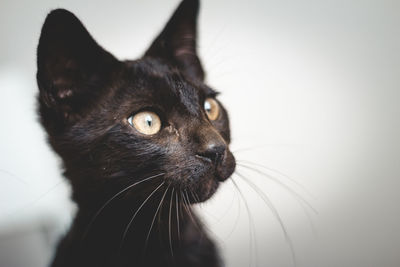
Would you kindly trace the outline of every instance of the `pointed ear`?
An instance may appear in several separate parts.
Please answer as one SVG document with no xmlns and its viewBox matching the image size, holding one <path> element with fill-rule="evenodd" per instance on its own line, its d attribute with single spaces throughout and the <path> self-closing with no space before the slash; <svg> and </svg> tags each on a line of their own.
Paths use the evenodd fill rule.
<svg viewBox="0 0 400 267">
<path fill-rule="evenodd" d="M 112 75 L 121 63 L 96 43 L 79 20 L 73 14 L 66 10 L 58 9 L 51 12 L 47 17 L 42 29 L 37 52 L 37 63 L 38 67 L 37 80 L 40 92 L 39 99 L 41 106 L 41 110 L 45 109 L 57 113 L 57 117 L 71 117 L 77 114 L 81 111 L 83 106 L 88 106 L 96 98 L 111 79 Z"/>
<path fill-rule="evenodd" d="M 186 75 L 190 78 L 203 81 L 205 75 L 196 51 L 197 20 L 199 5 L 199 0 L 183 0 L 163 30 L 155 40 L 145 54 L 145 56 L 151 57 L 160 58 L 177 67 Z"/>
</svg>

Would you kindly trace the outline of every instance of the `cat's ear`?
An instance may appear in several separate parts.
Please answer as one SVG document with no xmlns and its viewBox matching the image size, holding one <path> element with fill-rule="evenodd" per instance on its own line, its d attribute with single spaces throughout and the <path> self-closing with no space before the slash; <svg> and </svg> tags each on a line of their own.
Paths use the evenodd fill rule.
<svg viewBox="0 0 400 267">
<path fill-rule="evenodd" d="M 53 11 L 47 16 L 42 29 L 37 52 L 37 80 L 40 92 L 39 99 L 42 108 L 46 108 L 53 111 L 57 111 L 61 117 L 69 117 L 80 112 L 83 106 L 89 106 L 110 80 L 113 73 L 121 63 L 97 44 L 79 20 L 73 14 L 66 10 L 58 9 Z"/>
<path fill-rule="evenodd" d="M 155 40 L 145 54 L 145 56 L 159 58 L 163 59 L 179 68 L 181 72 L 182 72 L 190 78 L 203 81 L 205 75 L 196 51 L 197 24 L 197 20 L 199 5 L 199 0 L 183 0 L 170 19 L 163 30 Z"/>
</svg>

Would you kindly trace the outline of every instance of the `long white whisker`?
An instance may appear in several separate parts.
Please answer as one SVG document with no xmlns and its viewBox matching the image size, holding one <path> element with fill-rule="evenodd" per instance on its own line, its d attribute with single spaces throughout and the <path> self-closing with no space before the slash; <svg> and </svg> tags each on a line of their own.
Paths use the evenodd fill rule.
<svg viewBox="0 0 400 267">
<path fill-rule="evenodd" d="M 180 244 L 180 231 L 179 216 L 179 209 L 178 196 L 177 191 L 175 195 L 176 205 L 176 215 L 177 227 L 178 241 Z"/>
<path fill-rule="evenodd" d="M 273 172 L 285 178 L 290 181 L 296 185 L 300 188 L 312 198 L 315 199 L 317 198 L 303 185 L 294 179 L 280 171 L 273 168 L 271 168 L 259 163 L 253 162 L 246 160 L 237 160 L 237 162 L 251 165 L 260 167 L 272 172 Z"/>
<path fill-rule="evenodd" d="M 249 229 L 250 241 L 249 239 L 250 247 L 250 252 L 249 250 L 250 256 L 250 267 L 252 264 L 252 251 L 256 252 L 255 253 L 256 261 L 256 266 L 258 259 L 257 244 L 255 240 L 255 232 L 254 234 L 255 229 L 255 225 L 252 217 L 251 216 L 250 210 L 247 202 L 244 196 L 244 195 L 237 184 L 232 178 L 231 180 L 235 187 L 239 193 L 240 197 L 241 197 L 246 208 L 247 213 L 248 217 L 249 225 Z M 253 245 L 255 246 L 253 249 Z"/>
<path fill-rule="evenodd" d="M 289 235 L 286 227 L 279 213 L 267 195 L 261 190 L 251 181 L 238 172 L 236 172 L 236 175 L 244 180 L 260 197 L 269 208 L 280 225 L 286 241 L 288 243 L 291 253 L 292 259 L 295 267 L 297 264 L 296 257 L 294 248 L 293 243 Z"/>
<path fill-rule="evenodd" d="M 174 258 L 174 255 L 172 246 L 171 229 L 171 221 L 172 211 L 172 207 L 174 192 L 175 188 L 172 188 L 170 203 L 169 210 L 169 242 L 170 250 L 172 258 Z"/>
<path fill-rule="evenodd" d="M 159 211 L 161 206 L 163 203 L 165 197 L 170 186 L 170 184 L 169 184 L 163 195 L 157 208 L 153 218 L 152 221 L 151 225 L 148 232 L 145 243 L 145 251 L 146 249 L 151 232 L 152 229 L 157 215 Z"/>
<path fill-rule="evenodd" d="M 227 239 L 232 235 L 236 228 L 239 221 L 241 212 L 240 197 L 237 197 L 237 190 L 235 191 L 235 195 L 237 198 L 237 202 L 238 206 L 238 212 L 236 217 L 235 222 L 233 226 L 231 231 L 229 233 L 224 239 L 226 240 Z M 234 189 L 236 189 L 232 179 L 229 180 L 233 183 Z"/>
<path fill-rule="evenodd" d="M 143 202 L 135 212 L 134 214 L 127 225 L 123 234 L 122 239 L 120 246 L 120 250 L 121 250 L 126 236 L 133 221 L 139 212 L 142 208 L 152 196 L 159 188 L 165 184 L 165 181 L 164 181 L 156 188 L 155 188 Z"/>
<path fill-rule="evenodd" d="M 201 229 L 200 227 L 192 215 L 192 213 L 190 209 L 190 205 L 188 199 L 187 201 L 185 196 L 181 191 L 182 200 L 183 198 L 183 204 L 185 205 L 183 205 L 187 212 L 187 213 L 192 221 L 199 230 L 201 233 Z M 186 202 L 186 206 L 185 204 Z"/>
<path fill-rule="evenodd" d="M 95 220 L 108 204 L 112 201 L 117 197 L 130 189 L 146 181 L 148 181 L 155 178 L 165 174 L 166 173 L 159 173 L 159 174 L 148 177 L 140 181 L 134 183 L 128 186 L 122 190 L 120 191 L 112 197 L 98 210 L 89 223 L 82 237 L 82 240 L 84 240 L 90 229 Z"/>
<path fill-rule="evenodd" d="M 273 181 L 290 192 L 300 203 L 304 204 L 316 214 L 318 214 L 318 212 L 311 204 L 295 191 L 291 188 L 274 177 L 263 172 L 257 169 L 250 166 L 245 165 L 240 163 L 237 163 L 237 165 L 257 173 Z"/>
</svg>

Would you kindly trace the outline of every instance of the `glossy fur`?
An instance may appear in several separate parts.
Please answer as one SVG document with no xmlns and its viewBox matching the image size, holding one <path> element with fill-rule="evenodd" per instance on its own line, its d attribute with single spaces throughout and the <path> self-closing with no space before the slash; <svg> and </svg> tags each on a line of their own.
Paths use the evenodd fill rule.
<svg viewBox="0 0 400 267">
<path fill-rule="evenodd" d="M 229 149 L 230 136 L 228 115 L 220 103 L 220 116 L 214 121 L 209 120 L 203 108 L 205 98 L 218 96 L 216 92 L 204 83 L 204 72 L 196 52 L 196 22 L 198 10 L 198 0 L 184 0 L 165 27 L 142 58 L 132 61 L 120 61 L 100 47 L 92 38 L 78 19 L 70 12 L 60 9 L 51 12 L 44 23 L 38 47 L 38 61 L 39 111 L 42 123 L 48 134 L 50 144 L 63 160 L 64 174 L 72 186 L 74 200 L 78 206 L 78 212 L 69 232 L 61 240 L 51 267 L 108 266 L 220 266 L 220 260 L 215 246 L 204 230 L 201 222 L 190 207 L 191 203 L 205 201 L 213 195 L 221 182 L 227 179 L 235 170 L 235 160 Z M 132 115 L 143 110 L 153 111 L 162 119 L 162 129 L 156 134 L 147 136 L 137 131 L 126 119 Z"/>
</svg>

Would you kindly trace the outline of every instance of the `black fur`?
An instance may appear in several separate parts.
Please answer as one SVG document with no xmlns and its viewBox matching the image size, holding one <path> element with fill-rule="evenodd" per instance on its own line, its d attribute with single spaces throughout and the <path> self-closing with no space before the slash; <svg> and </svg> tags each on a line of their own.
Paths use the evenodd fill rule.
<svg viewBox="0 0 400 267">
<path fill-rule="evenodd" d="M 220 183 L 229 177 L 235 169 L 235 160 L 228 146 L 230 139 L 229 123 L 227 113 L 220 103 L 220 114 L 217 120 L 210 122 L 202 105 L 207 97 L 215 98 L 218 94 L 204 83 L 204 72 L 196 52 L 196 22 L 199 3 L 195 0 L 184 0 L 165 27 L 142 58 L 134 61 L 120 61 L 99 46 L 76 17 L 70 12 L 60 9 L 51 12 L 44 23 L 38 47 L 38 64 L 39 110 L 41 121 L 47 132 L 50 144 L 63 160 L 64 174 L 72 186 L 74 200 L 78 206 L 78 212 L 70 230 L 59 244 L 52 267 L 96 266 L 220 266 L 220 261 L 216 248 L 204 230 L 201 222 L 190 207 L 191 203 L 204 201 L 211 197 Z M 141 134 L 129 124 L 127 118 L 143 109 L 153 111 L 161 117 L 162 127 L 157 134 L 149 136 Z M 210 153 L 220 153 L 219 157 L 209 157 Z M 136 212 L 131 224 L 127 227 Z"/>
</svg>

